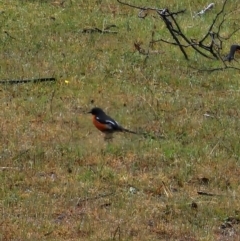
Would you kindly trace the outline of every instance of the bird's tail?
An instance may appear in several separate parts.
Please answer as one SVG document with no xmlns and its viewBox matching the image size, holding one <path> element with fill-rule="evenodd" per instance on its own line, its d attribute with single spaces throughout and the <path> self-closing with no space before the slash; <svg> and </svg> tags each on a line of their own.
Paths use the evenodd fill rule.
<svg viewBox="0 0 240 241">
<path fill-rule="evenodd" d="M 163 135 L 155 135 L 150 133 L 144 132 L 136 132 L 123 128 L 122 127 L 121 131 L 130 133 L 134 134 L 141 135 L 145 138 L 149 138 L 153 140 L 161 139 L 165 139 L 165 136 Z"/>
<path fill-rule="evenodd" d="M 140 134 L 138 133 L 124 128 L 121 129 L 123 130 L 121 131 L 130 133 L 135 134 Z"/>
</svg>

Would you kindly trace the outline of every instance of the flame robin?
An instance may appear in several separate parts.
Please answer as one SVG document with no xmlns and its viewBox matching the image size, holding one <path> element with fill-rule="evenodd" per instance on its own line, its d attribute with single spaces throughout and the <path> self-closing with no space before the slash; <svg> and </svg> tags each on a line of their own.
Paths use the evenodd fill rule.
<svg viewBox="0 0 240 241">
<path fill-rule="evenodd" d="M 91 113 L 93 116 L 93 123 L 97 129 L 104 133 L 105 135 L 105 140 L 110 139 L 112 138 L 112 134 L 115 132 L 126 132 L 136 134 L 138 134 L 135 132 L 124 128 L 120 125 L 112 118 L 105 113 L 101 108 L 95 107 L 90 111 L 87 113 Z"/>
</svg>

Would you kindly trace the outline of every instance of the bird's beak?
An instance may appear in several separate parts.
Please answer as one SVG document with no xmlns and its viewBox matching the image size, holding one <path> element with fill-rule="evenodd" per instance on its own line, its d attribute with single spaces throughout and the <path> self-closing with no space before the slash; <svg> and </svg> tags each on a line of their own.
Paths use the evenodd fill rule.
<svg viewBox="0 0 240 241">
<path fill-rule="evenodd" d="M 92 111 L 90 111 L 86 113 L 91 114 L 92 114 Z"/>
</svg>

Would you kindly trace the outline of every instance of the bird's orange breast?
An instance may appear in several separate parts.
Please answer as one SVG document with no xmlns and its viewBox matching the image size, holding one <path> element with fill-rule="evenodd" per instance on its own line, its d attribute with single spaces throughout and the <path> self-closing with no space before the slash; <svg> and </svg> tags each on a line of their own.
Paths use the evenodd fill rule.
<svg viewBox="0 0 240 241">
<path fill-rule="evenodd" d="M 109 130 L 108 126 L 105 124 L 103 124 L 97 121 L 94 115 L 93 118 L 93 123 L 97 129 L 103 132 Z"/>
</svg>

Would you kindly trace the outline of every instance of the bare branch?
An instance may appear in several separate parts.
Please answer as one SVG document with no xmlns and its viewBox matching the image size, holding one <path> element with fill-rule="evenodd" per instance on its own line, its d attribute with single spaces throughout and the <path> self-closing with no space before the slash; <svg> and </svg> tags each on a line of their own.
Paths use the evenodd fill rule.
<svg viewBox="0 0 240 241">
<path fill-rule="evenodd" d="M 227 69 L 240 70 L 240 68 L 235 67 L 231 66 L 224 65 L 226 66 L 222 67 L 209 69 L 198 69 L 194 67 L 190 66 L 189 67 L 198 71 L 199 72 L 212 72 L 219 71 L 223 71 Z"/>
<path fill-rule="evenodd" d="M 159 42 L 162 42 L 167 43 L 173 45 L 178 45 L 178 43 L 172 42 L 162 39 L 157 39 L 159 40 L 155 40 L 150 42 L 151 44 Z M 182 47 L 186 48 L 190 47 L 194 45 L 198 45 L 198 43 L 193 42 L 190 44 L 186 44 L 188 45 L 181 44 Z"/>
<path fill-rule="evenodd" d="M 168 9 L 163 9 L 160 11 L 159 9 L 158 12 L 159 15 L 163 14 L 167 17 L 180 14 L 181 13 L 185 13 L 186 9 L 175 12 L 169 12 Z M 162 11 L 162 13 L 160 12 Z"/>
<path fill-rule="evenodd" d="M 183 10 L 172 12 L 168 9 L 161 9 L 149 7 L 142 7 L 116 0 L 121 4 L 140 10 L 138 17 L 143 19 L 147 17 L 148 13 L 151 11 L 157 13 L 160 18 L 164 23 L 171 37 L 175 41 L 170 41 L 162 39 L 154 40 L 154 30 L 152 33 L 151 39 L 149 43 L 149 47 L 153 49 L 153 44 L 158 42 L 162 42 L 173 45 L 178 47 L 184 56 L 187 61 L 189 58 L 185 48 L 192 48 L 201 55 L 206 58 L 210 59 L 214 59 L 221 60 L 224 67 L 215 69 L 218 70 L 228 68 L 221 55 L 222 46 L 223 40 L 228 39 L 240 29 L 240 27 L 232 32 L 227 38 L 223 38 L 220 33 L 227 19 L 229 13 L 225 13 L 226 3 L 227 5 L 228 0 L 224 0 L 223 4 L 220 11 L 216 15 L 208 29 L 207 33 L 203 37 L 199 42 L 190 38 L 183 32 L 180 25 L 177 20 L 175 16 L 179 14 L 185 13 L 186 10 Z M 211 9 L 215 5 L 212 3 L 196 15 L 200 15 Z M 146 55 L 148 58 L 150 50 L 146 51 L 142 49 L 138 49 L 139 53 Z M 210 39 L 210 43 L 206 44 L 204 43 L 207 38 Z M 228 59 L 234 59 L 231 54 L 230 54 Z M 217 31 L 213 31 L 214 28 Z M 219 18 L 222 17 L 222 19 Z"/>
<path fill-rule="evenodd" d="M 226 38 L 220 37 L 223 38 L 225 40 L 227 40 L 231 38 L 234 34 L 240 30 L 240 27 L 235 30 Z"/>
<path fill-rule="evenodd" d="M 161 14 L 163 14 L 160 12 L 163 12 L 167 9 L 161 9 L 149 7 L 141 7 L 127 3 L 123 2 L 119 0 L 116 1 L 118 2 L 123 5 L 124 5 L 137 9 L 141 10 L 145 10 L 148 11 L 146 10 L 158 11 L 160 15 Z M 166 17 L 179 14 L 185 12 L 185 10 L 180 10 L 180 11 L 169 13 L 167 13 L 169 14 L 165 16 L 168 16 Z"/>
<path fill-rule="evenodd" d="M 178 25 L 177 23 L 176 25 L 176 21 L 174 17 L 172 16 L 174 15 L 169 14 L 169 12 L 167 8 L 166 10 L 161 12 L 161 14 L 160 14 L 159 10 L 158 12 L 160 15 L 160 16 L 164 22 L 166 26 L 173 38 L 176 42 L 184 56 L 188 61 L 188 56 L 184 49 L 179 40 L 175 34 L 174 32 L 181 33 L 181 31 Z M 174 29 L 172 24 L 170 20 L 166 17 L 171 16 L 171 18 L 174 22 L 177 27 L 177 30 Z M 165 14 L 166 12 L 166 16 Z"/>
<path fill-rule="evenodd" d="M 212 29 L 218 18 L 223 12 L 225 8 L 226 4 L 228 0 L 225 0 L 223 4 L 222 9 L 221 8 L 220 12 L 218 12 L 212 23 L 209 28 L 207 33 L 200 42 L 201 45 L 208 36 L 210 31 L 211 33 L 212 31 Z"/>
<path fill-rule="evenodd" d="M 119 0 L 116 1 L 120 3 L 120 4 L 128 6 L 136 9 L 145 10 L 158 10 L 155 8 L 148 7 L 148 8 L 136 6 L 128 3 L 123 2 Z"/>
</svg>

